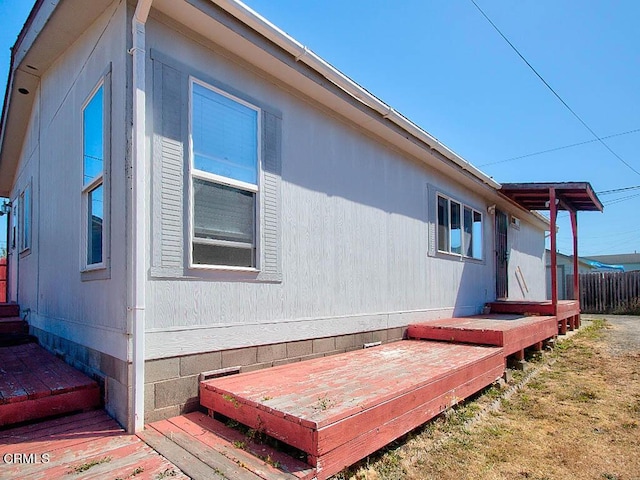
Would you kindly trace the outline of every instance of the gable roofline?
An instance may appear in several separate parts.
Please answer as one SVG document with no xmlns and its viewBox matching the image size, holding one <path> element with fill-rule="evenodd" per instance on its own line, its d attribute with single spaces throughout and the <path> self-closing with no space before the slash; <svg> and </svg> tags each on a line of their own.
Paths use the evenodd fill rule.
<svg viewBox="0 0 640 480">
<path fill-rule="evenodd" d="M 114 0 L 37 0 L 27 18 L 11 50 L 10 63 L 0 122 L 0 197 L 9 195 L 27 127 L 30 119 L 41 76 L 58 58 L 102 13 Z"/>
<path fill-rule="evenodd" d="M 329 80 L 351 96 L 407 132 L 453 162 L 461 169 L 492 188 L 499 190 L 501 185 L 416 124 L 371 93 L 282 30 L 239 0 L 209 0 L 293 56 L 296 60 L 305 64 Z"/>
<path fill-rule="evenodd" d="M 23 100 L 16 83 L 31 82 L 30 90 L 36 90 L 41 74 L 88 25 L 113 0 L 94 0 L 88 5 L 82 0 L 37 0 L 13 48 L 20 56 L 13 54 L 0 126 L 0 195 L 8 195 L 16 168 L 20 149 L 35 95 L 28 95 Z M 199 0 L 214 5 L 285 52 L 293 58 L 332 83 L 339 91 L 391 123 L 386 128 L 393 126 L 430 150 L 436 162 L 440 161 L 487 188 L 488 202 L 504 202 L 506 206 L 515 207 L 540 228 L 548 228 L 548 220 L 535 212 L 529 212 L 500 192 L 501 185 L 427 132 L 351 79 L 239 0 Z M 68 23 L 69 14 L 74 16 L 74 24 L 66 29 L 64 41 L 49 47 L 48 37 Z M 24 64 L 34 64 L 41 68 L 36 71 L 25 71 Z M 84 13 L 81 19 L 76 18 L 80 2 Z M 185 0 L 194 7 L 197 0 Z M 11 142 L 7 140 L 7 131 L 11 132 Z"/>
</svg>

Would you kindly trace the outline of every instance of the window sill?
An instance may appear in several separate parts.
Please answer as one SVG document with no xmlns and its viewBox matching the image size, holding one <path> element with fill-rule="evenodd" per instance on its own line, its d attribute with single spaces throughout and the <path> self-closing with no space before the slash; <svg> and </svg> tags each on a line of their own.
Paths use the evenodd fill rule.
<svg viewBox="0 0 640 480">
<path fill-rule="evenodd" d="M 444 258 L 454 260 L 454 259 L 461 262 L 469 262 L 481 264 L 481 263 L 485 263 L 485 259 L 481 258 L 467 257 L 460 254 L 452 253 L 438 250 L 435 255 L 439 258 Z"/>
<path fill-rule="evenodd" d="M 83 268 L 80 272 L 81 277 L 81 281 L 85 281 L 102 280 L 110 279 L 110 269 L 104 264 L 88 267 Z"/>
<path fill-rule="evenodd" d="M 151 277 L 158 279 L 198 280 L 209 281 L 234 282 L 257 283 L 282 283 L 282 274 L 270 274 L 254 268 L 214 267 L 207 266 L 200 268 L 194 266 L 183 268 L 173 268 L 151 267 Z"/>
</svg>

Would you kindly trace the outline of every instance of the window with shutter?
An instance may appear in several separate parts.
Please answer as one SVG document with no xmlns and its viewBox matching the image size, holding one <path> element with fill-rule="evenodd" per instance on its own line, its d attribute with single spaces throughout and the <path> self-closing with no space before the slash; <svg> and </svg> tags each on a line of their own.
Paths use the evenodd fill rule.
<svg viewBox="0 0 640 480">
<path fill-rule="evenodd" d="M 221 90 L 193 79 L 191 85 L 190 131 L 191 135 L 191 191 L 192 199 L 191 266 L 212 266 L 258 268 L 258 240 L 256 236 L 258 221 L 258 203 L 260 171 L 260 109 Z"/>
<path fill-rule="evenodd" d="M 437 245 L 437 251 L 475 259 L 482 260 L 483 256 L 483 230 L 482 213 L 468 206 L 464 205 L 441 194 L 437 194 L 437 224 L 438 228 Z"/>
</svg>

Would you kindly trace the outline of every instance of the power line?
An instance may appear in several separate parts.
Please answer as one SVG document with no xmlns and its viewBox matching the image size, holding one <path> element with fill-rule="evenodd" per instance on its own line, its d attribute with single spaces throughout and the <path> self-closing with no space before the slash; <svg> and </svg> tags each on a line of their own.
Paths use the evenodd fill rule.
<svg viewBox="0 0 640 480">
<path fill-rule="evenodd" d="M 508 44 L 521 59 L 533 72 L 540 80 L 579 122 L 595 137 L 596 141 L 598 141 L 613 155 L 621 162 L 635 173 L 640 175 L 640 171 L 637 170 L 611 149 L 594 131 L 562 98 L 541 75 L 527 60 L 513 44 L 509 40 L 477 4 L 475 0 L 470 0 L 482 15 L 491 25 L 496 31 Z"/>
<path fill-rule="evenodd" d="M 484 164 L 478 165 L 478 167 L 483 167 L 498 164 L 509 162 L 521 159 L 544 154 L 575 147 L 591 143 L 597 142 L 601 139 L 607 139 L 630 134 L 640 132 L 640 129 L 635 129 L 627 131 L 606 136 L 595 139 L 572 144 L 527 154 Z"/>
<path fill-rule="evenodd" d="M 621 188 L 596 192 L 599 195 L 606 195 L 610 194 L 624 191 L 640 189 L 640 185 L 636 185 L 638 186 L 634 186 Z"/>
<path fill-rule="evenodd" d="M 608 206 L 623 202 L 624 201 L 630 200 L 634 198 L 640 197 L 640 194 L 633 194 L 635 195 L 631 195 L 624 197 L 619 198 L 603 204 L 604 206 Z"/>
</svg>

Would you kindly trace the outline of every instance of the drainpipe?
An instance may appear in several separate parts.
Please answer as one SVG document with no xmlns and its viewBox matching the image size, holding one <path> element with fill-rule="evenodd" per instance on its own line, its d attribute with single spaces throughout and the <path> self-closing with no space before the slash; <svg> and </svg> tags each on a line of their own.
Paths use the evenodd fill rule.
<svg viewBox="0 0 640 480">
<path fill-rule="evenodd" d="M 146 195 L 146 113 L 145 104 L 146 100 L 145 55 L 145 26 L 153 0 L 138 0 L 132 21 L 132 47 L 129 51 L 133 58 L 132 76 L 133 90 L 132 170 L 131 219 L 130 231 L 132 234 L 130 256 L 130 299 L 128 309 L 129 332 L 133 335 L 132 355 L 133 369 L 133 391 L 128 430 L 133 433 L 141 431 L 144 426 L 144 368 L 146 273 L 146 224 L 147 218 Z"/>
</svg>

